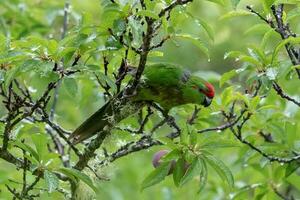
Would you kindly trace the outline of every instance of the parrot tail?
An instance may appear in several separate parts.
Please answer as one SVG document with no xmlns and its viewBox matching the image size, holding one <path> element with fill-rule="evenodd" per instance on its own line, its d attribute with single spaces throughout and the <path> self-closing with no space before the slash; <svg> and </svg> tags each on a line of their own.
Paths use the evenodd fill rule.
<svg viewBox="0 0 300 200">
<path fill-rule="evenodd" d="M 79 143 L 86 139 L 90 138 L 94 135 L 99 131 L 103 130 L 104 127 L 109 123 L 109 119 L 108 118 L 113 114 L 111 102 L 109 101 L 101 107 L 98 111 L 93 114 L 78 127 L 69 137 L 69 139 L 74 145 Z"/>
</svg>

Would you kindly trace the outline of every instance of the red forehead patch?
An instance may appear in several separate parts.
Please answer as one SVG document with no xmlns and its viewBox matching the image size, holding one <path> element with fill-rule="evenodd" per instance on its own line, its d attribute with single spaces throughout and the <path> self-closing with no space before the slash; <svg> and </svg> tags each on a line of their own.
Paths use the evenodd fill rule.
<svg viewBox="0 0 300 200">
<path fill-rule="evenodd" d="M 208 90 L 203 92 L 205 93 L 207 97 L 212 98 L 213 98 L 215 94 L 215 90 L 213 86 L 214 85 L 209 84 L 211 83 L 206 82 L 205 84 Z"/>
</svg>

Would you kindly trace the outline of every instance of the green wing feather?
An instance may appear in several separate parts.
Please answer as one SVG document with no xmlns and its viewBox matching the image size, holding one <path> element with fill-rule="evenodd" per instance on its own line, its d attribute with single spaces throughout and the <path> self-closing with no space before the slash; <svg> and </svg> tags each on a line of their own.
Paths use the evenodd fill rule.
<svg viewBox="0 0 300 200">
<path fill-rule="evenodd" d="M 108 123 L 108 118 L 103 117 L 106 116 L 110 116 L 112 115 L 112 111 L 111 102 L 109 101 L 96 112 L 92 115 L 86 120 L 73 132 L 69 138 L 72 142 L 74 144 L 76 144 L 90 137 L 91 137 L 100 130 L 102 130 Z"/>
</svg>

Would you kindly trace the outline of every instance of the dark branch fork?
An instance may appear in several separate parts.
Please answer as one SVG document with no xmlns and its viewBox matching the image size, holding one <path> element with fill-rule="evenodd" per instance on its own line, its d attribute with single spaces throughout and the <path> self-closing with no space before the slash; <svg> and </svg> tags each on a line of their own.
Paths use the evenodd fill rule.
<svg viewBox="0 0 300 200">
<path fill-rule="evenodd" d="M 272 19 L 268 19 L 264 17 L 258 12 L 254 10 L 251 6 L 246 6 L 247 9 L 252 13 L 256 15 L 262 20 L 265 22 L 279 34 L 283 40 L 288 38 L 291 37 L 296 37 L 297 35 L 291 31 L 289 24 L 284 24 L 283 19 L 283 13 L 284 5 L 282 4 L 277 5 L 279 6 L 272 5 L 271 9 L 273 14 L 275 18 L 276 24 Z M 285 43 L 285 48 L 293 65 L 299 65 L 300 63 L 300 59 L 299 55 L 300 49 L 296 50 L 294 46 L 292 44 L 288 43 L 286 45 Z M 300 106 L 300 102 L 286 94 L 276 81 L 273 81 L 273 88 L 277 93 L 278 95 L 287 100 L 292 102 L 298 106 Z M 295 68 L 297 69 L 295 69 L 298 75 L 299 80 L 300 78 L 300 69 Z"/>
<path fill-rule="evenodd" d="M 290 37 L 296 37 L 297 35 L 291 31 L 289 24 L 284 24 L 283 19 L 283 13 L 284 5 L 282 4 L 277 5 L 279 6 L 272 5 L 271 7 L 272 13 L 275 18 L 276 23 L 271 19 L 267 19 L 264 17 L 258 12 L 254 10 L 251 6 L 247 6 L 246 8 L 251 12 L 256 15 L 262 20 L 264 21 L 280 35 L 282 39 L 286 39 Z M 293 65 L 299 65 L 300 63 L 299 52 L 299 48 L 297 51 L 295 48 L 292 44 L 288 43 L 286 45 L 285 43 L 285 48 L 288 54 Z M 299 80 L 300 78 L 300 69 L 295 69 L 298 75 Z"/>
</svg>

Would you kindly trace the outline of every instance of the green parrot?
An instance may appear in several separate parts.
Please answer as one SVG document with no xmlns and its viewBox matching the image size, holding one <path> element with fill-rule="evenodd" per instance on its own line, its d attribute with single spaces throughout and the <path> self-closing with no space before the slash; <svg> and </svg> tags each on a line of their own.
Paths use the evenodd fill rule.
<svg viewBox="0 0 300 200">
<path fill-rule="evenodd" d="M 84 122 L 71 134 L 70 138 L 73 144 L 76 144 L 84 140 L 93 136 L 98 132 L 104 129 L 106 125 L 110 124 L 112 120 L 116 123 L 139 110 L 140 107 L 143 106 L 143 102 L 153 102 L 159 104 L 166 114 L 172 108 L 181 105 L 192 103 L 202 105 L 206 107 L 210 105 L 214 95 L 214 88 L 211 84 L 199 77 L 191 75 L 188 71 L 176 65 L 168 64 L 155 64 L 147 66 L 144 71 L 139 84 L 134 95 L 131 95 L 120 100 L 116 100 L 117 98 L 113 98 L 110 100 Z"/>
</svg>

